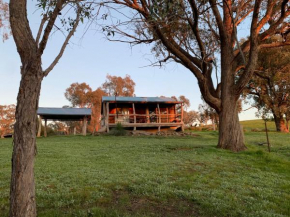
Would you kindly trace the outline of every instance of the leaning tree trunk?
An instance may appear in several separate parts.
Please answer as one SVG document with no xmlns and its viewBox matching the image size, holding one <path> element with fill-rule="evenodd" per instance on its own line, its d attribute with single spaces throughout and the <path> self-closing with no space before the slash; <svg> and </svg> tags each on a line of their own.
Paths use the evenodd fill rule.
<svg viewBox="0 0 290 217">
<path fill-rule="evenodd" d="M 277 133 L 278 132 L 289 132 L 289 130 L 282 115 L 277 115 L 273 114 L 276 128 Z"/>
<path fill-rule="evenodd" d="M 21 71 L 22 76 L 17 100 L 16 115 L 15 113 L 16 122 L 14 126 L 14 142 L 12 158 L 12 169 L 10 193 L 10 216 L 27 217 L 36 216 L 36 201 L 35 194 L 34 171 L 34 160 L 36 152 L 37 115 L 37 111 L 42 79 L 41 74 L 41 60 L 28 60 Z"/>
</svg>

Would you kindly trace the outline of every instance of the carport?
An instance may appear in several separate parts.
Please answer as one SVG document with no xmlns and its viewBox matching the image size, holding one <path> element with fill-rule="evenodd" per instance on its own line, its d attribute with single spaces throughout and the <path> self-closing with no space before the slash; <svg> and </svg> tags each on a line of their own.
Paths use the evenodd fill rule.
<svg viewBox="0 0 290 217">
<path fill-rule="evenodd" d="M 43 107 L 39 107 L 37 113 L 39 116 L 39 123 L 38 132 L 37 136 L 40 137 L 41 135 L 41 130 L 42 120 L 44 120 L 44 137 L 47 137 L 47 120 L 56 121 L 82 121 L 83 123 L 82 129 L 82 133 L 85 137 L 87 129 L 87 121 L 91 119 L 91 109 L 89 108 L 55 108 Z"/>
</svg>

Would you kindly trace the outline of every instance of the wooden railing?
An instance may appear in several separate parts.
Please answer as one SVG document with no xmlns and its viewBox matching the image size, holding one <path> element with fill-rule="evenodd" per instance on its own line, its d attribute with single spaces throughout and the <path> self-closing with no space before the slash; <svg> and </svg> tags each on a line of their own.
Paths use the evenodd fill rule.
<svg viewBox="0 0 290 217">
<path fill-rule="evenodd" d="M 152 114 L 148 115 L 144 114 L 109 114 L 109 122 L 110 124 L 115 123 L 158 123 L 180 123 L 181 121 L 181 114 Z"/>
</svg>

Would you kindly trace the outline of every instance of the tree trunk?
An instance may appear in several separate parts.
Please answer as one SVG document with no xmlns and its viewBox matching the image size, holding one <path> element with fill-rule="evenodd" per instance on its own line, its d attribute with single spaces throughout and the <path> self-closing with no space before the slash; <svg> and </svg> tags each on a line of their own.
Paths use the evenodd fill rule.
<svg viewBox="0 0 290 217">
<path fill-rule="evenodd" d="M 34 171 L 34 162 L 36 151 L 37 114 L 37 111 L 42 79 L 41 62 L 40 60 L 28 60 L 24 66 L 21 71 L 22 76 L 17 100 L 16 115 L 15 113 L 16 122 L 14 126 L 14 142 L 12 158 L 12 168 L 10 192 L 10 216 L 27 217 L 36 216 L 36 201 L 35 194 Z"/>
<path fill-rule="evenodd" d="M 213 131 L 217 130 L 216 129 L 215 125 L 216 127 L 215 122 L 214 118 L 213 117 L 212 120 Z"/>
<path fill-rule="evenodd" d="M 289 132 L 289 128 L 288 130 L 286 123 L 285 125 L 285 121 L 283 117 L 274 114 L 274 119 L 277 133 L 278 132 Z"/>
<path fill-rule="evenodd" d="M 219 121 L 220 119 L 219 128 L 219 137 L 218 148 L 227 149 L 236 152 L 242 151 L 247 149 L 244 143 L 244 134 L 241 126 L 239 120 L 237 106 L 237 100 L 234 99 L 234 96 L 226 96 L 222 103 L 223 108 L 219 115 Z"/>
</svg>

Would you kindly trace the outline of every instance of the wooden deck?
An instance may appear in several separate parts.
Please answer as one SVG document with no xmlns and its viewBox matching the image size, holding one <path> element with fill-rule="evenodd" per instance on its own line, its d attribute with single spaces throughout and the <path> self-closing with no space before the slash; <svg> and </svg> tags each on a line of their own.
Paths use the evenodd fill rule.
<svg viewBox="0 0 290 217">
<path fill-rule="evenodd" d="M 149 114 L 149 108 L 144 106 L 144 110 L 142 114 L 136 112 L 135 103 L 127 103 L 132 105 L 132 109 L 133 115 L 132 113 L 128 114 L 122 114 L 116 113 L 117 109 L 117 105 L 110 109 L 110 102 L 103 102 L 103 117 L 102 126 L 106 126 L 106 132 L 109 132 L 111 127 L 112 128 L 116 127 L 118 123 L 121 123 L 123 127 L 132 128 L 135 130 L 138 128 L 158 128 L 158 131 L 160 131 L 162 127 L 181 127 L 182 131 L 184 130 L 183 113 L 183 104 L 180 104 L 180 108 L 181 112 L 178 114 L 176 107 L 177 104 L 171 105 L 171 111 L 168 107 L 166 108 L 162 107 L 164 113 L 161 113 L 161 109 L 159 103 L 156 103 L 156 107 L 154 108 L 153 112 Z M 114 113 L 111 112 L 114 111 Z"/>
</svg>

